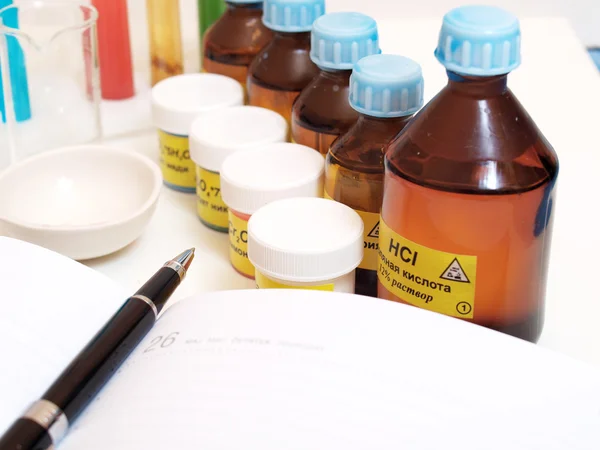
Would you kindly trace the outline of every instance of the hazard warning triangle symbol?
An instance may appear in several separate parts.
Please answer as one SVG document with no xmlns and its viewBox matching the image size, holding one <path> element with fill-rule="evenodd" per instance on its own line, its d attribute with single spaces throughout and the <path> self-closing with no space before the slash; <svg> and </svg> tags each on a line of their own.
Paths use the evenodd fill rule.
<svg viewBox="0 0 600 450">
<path fill-rule="evenodd" d="M 375 238 L 379 238 L 379 220 L 375 226 L 374 226 L 370 232 L 369 231 L 368 237 Z"/>
<path fill-rule="evenodd" d="M 450 264 L 439 277 L 442 279 L 453 281 L 468 283 L 471 283 L 464 271 L 459 262 L 457 258 L 455 258 Z"/>
</svg>

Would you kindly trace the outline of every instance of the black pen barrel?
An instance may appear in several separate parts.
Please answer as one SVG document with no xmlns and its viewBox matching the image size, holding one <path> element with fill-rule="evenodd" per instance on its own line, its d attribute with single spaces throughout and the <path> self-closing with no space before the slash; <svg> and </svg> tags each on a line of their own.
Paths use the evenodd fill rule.
<svg viewBox="0 0 600 450">
<path fill-rule="evenodd" d="M 93 399 L 98 392 L 152 327 L 155 321 L 155 315 L 153 310 L 147 303 L 135 298 L 130 298 L 89 343 L 63 372 L 56 381 L 46 392 L 42 398 L 53 403 L 63 411 L 70 423 L 74 421 L 87 404 Z"/>
<path fill-rule="evenodd" d="M 157 312 L 160 312 L 181 281 L 181 276 L 175 269 L 168 267 L 163 267 L 157 271 L 154 276 L 145 283 L 135 294 L 137 296 L 144 296 L 152 300 L 157 309 Z"/>
<path fill-rule="evenodd" d="M 0 450 L 45 450 L 51 447 L 53 443 L 51 438 L 46 429 L 37 423 L 29 419 L 21 418 L 14 422 L 10 428 L 6 431 L 4 435 L 0 436 Z"/>
<path fill-rule="evenodd" d="M 40 399 L 32 405 L 24 415 L 13 423 L 9 429 L 0 437 L 0 450 L 47 450 L 57 444 L 69 427 L 93 399 L 131 353 L 152 328 L 158 315 L 182 280 L 194 256 L 193 247 L 167 263 L 132 296 L 121 307 L 61 374 Z"/>
</svg>

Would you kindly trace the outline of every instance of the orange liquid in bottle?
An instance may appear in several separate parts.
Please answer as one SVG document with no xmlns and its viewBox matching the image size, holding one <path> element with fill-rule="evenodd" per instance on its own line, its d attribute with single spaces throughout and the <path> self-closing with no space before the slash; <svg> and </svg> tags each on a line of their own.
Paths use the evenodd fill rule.
<svg viewBox="0 0 600 450">
<path fill-rule="evenodd" d="M 203 71 L 228 76 L 245 85 L 249 66 L 254 58 L 263 47 L 271 40 L 273 33 L 262 24 L 262 2 L 248 3 L 227 2 L 227 11 L 206 32 L 203 41 Z"/>
<path fill-rule="evenodd" d="M 359 212 L 373 213 L 379 216 L 383 199 L 384 173 L 383 157 L 385 148 L 391 139 L 406 126 L 412 116 L 392 118 L 379 118 L 361 115 L 355 125 L 345 134 L 335 141 L 326 157 L 325 191 L 327 196 L 346 205 Z M 367 227 L 363 263 L 356 269 L 355 284 L 355 294 L 377 297 L 377 261 L 376 256 L 377 248 L 372 245 L 377 243 L 377 224 L 369 223 L 363 218 Z"/>
<path fill-rule="evenodd" d="M 424 82 L 419 64 L 408 58 L 399 55 L 385 54 L 374 54 L 363 58 L 355 64 L 351 80 L 349 104 L 359 115 L 359 119 L 347 133 L 341 135 L 332 145 L 326 157 L 325 186 L 325 195 L 350 207 L 358 213 L 364 223 L 363 240 L 363 258 L 355 272 L 355 294 L 377 297 L 380 215 L 384 192 L 384 156 L 389 143 L 409 124 L 412 117 L 422 106 Z"/>
<path fill-rule="evenodd" d="M 250 66 L 247 80 L 248 100 L 250 105 L 263 107 L 279 113 L 290 123 L 291 117 L 292 105 L 304 87 L 318 74 L 319 70 L 310 59 L 309 55 L 310 45 L 310 32 L 289 33 L 277 32 L 271 42 L 264 48 L 259 53 Z"/>
<path fill-rule="evenodd" d="M 382 219 L 392 232 L 409 241 L 401 241 L 410 249 L 412 242 L 435 251 L 456 255 L 459 265 L 453 262 L 435 278 L 405 260 L 397 260 L 400 274 L 390 273 L 391 266 L 380 259 L 378 297 L 407 303 L 459 317 L 468 316 L 467 320 L 531 341 L 537 341 L 542 330 L 547 271 L 551 237 L 552 211 L 558 167 L 556 154 L 506 84 L 507 76 L 469 77 L 449 73 L 449 83 L 415 118 L 413 122 L 390 146 L 387 154 Z M 473 284 L 474 296 L 450 299 L 439 285 L 455 290 Z M 380 247 L 384 253 L 399 242 L 381 236 Z M 398 279 L 395 289 L 389 289 L 389 276 Z M 411 291 L 419 289 L 426 297 L 417 298 Z M 469 257 L 476 257 L 475 267 L 470 267 Z M 438 284 L 433 290 L 426 287 L 432 282 Z M 422 266 L 430 263 L 422 258 Z M 422 257 L 431 257 L 427 250 Z"/>
<path fill-rule="evenodd" d="M 352 70 L 334 71 L 328 71 L 322 70 L 302 92 L 293 106 L 291 126 L 292 138 L 296 143 L 312 147 L 325 156 L 332 144 L 339 135 L 348 131 L 358 118 L 358 114 L 350 105 L 348 101 L 349 91 L 349 80 Z"/>
</svg>

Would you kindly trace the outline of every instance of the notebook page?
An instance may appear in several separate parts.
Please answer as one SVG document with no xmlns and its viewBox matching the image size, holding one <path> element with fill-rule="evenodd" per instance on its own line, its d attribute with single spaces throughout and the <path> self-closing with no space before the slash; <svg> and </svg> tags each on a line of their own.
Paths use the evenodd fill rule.
<svg viewBox="0 0 600 450">
<path fill-rule="evenodd" d="M 72 260 L 43 248 L 20 241 L 0 236 L 0 434 L 31 404 L 40 396 L 125 300 L 124 293 L 107 278 Z"/>
<path fill-rule="evenodd" d="M 253 290 L 207 294 L 180 302 L 167 312 L 120 371 L 79 420 L 60 448 L 66 450 L 143 450 L 183 448 L 222 449 L 381 449 L 385 448 L 487 450 L 597 450 L 600 446 L 600 377 L 593 369 L 522 341 L 416 308 L 376 299 L 312 291 Z"/>
</svg>

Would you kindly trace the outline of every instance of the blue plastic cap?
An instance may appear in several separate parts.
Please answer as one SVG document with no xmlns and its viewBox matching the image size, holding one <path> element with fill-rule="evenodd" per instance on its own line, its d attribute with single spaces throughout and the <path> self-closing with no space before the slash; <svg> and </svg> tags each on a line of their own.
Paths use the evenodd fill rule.
<svg viewBox="0 0 600 450">
<path fill-rule="evenodd" d="M 313 23 L 316 19 L 325 13 L 325 0 L 264 0 L 263 13 L 263 22 L 265 26 L 275 31 L 286 32 L 306 32 L 311 31 Z"/>
<path fill-rule="evenodd" d="M 360 113 L 370 116 L 384 118 L 407 116 L 415 113 L 423 106 L 424 88 L 424 83 L 421 66 L 413 60 L 403 56 L 388 54 L 366 56 L 355 65 L 350 80 L 350 94 L 349 99 L 351 107 Z"/>
<path fill-rule="evenodd" d="M 351 70 L 356 62 L 367 56 L 380 53 L 377 24 L 374 19 L 364 14 L 353 12 L 336 12 L 322 15 L 314 22 L 311 34 L 311 49 L 310 56 L 312 61 L 320 68 L 342 70 Z"/>
<path fill-rule="evenodd" d="M 444 17 L 435 56 L 447 70 L 465 75 L 486 76 L 505 74 L 515 69 L 520 63 L 520 26 L 517 17 L 503 9 L 492 6 L 474 6 L 459 7 L 448 12 Z"/>
</svg>

